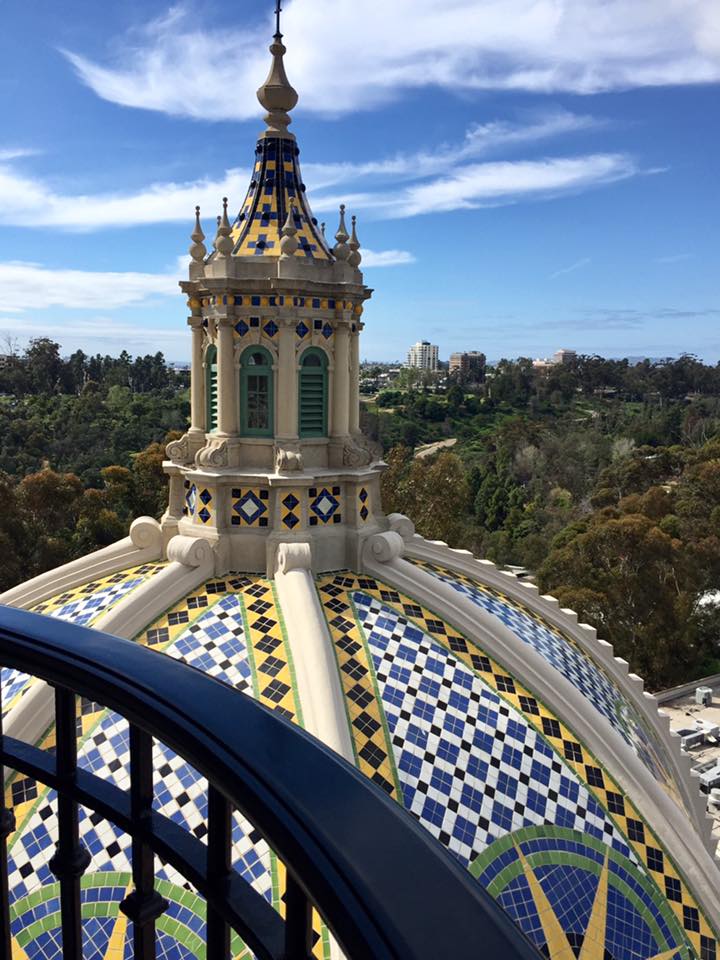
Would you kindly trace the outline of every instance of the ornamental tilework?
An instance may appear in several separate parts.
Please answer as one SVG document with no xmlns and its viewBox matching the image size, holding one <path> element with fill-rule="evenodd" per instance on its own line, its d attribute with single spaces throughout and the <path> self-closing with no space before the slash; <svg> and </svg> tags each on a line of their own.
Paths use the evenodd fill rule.
<svg viewBox="0 0 720 960">
<path fill-rule="evenodd" d="M 280 498 L 281 512 L 281 523 L 284 528 L 288 530 L 294 530 L 302 523 L 301 506 L 301 492 L 296 489 L 291 490 L 282 490 L 277 494 Z"/>
<path fill-rule="evenodd" d="M 371 513 L 371 500 L 370 493 L 366 487 L 362 487 L 358 492 L 357 497 L 357 506 L 358 520 L 362 525 L 367 521 Z"/>
<path fill-rule="evenodd" d="M 633 705 L 627 700 L 601 668 L 594 663 L 571 639 L 522 606 L 460 574 L 422 562 L 415 561 L 418 566 L 445 582 L 499 619 L 521 640 L 529 645 L 566 678 L 618 732 L 654 777 L 681 803 L 664 758 L 665 752 L 662 745 L 648 728 Z"/>
<path fill-rule="evenodd" d="M 680 923 L 653 886 L 626 858 L 583 835 L 566 828 L 538 827 L 519 831 L 495 843 L 472 864 L 471 871 L 537 946 L 551 955 L 565 950 L 568 956 L 583 950 L 583 957 L 595 947 L 597 956 L 610 956 L 618 960 L 665 957 L 685 958 L 692 950 Z"/>
<path fill-rule="evenodd" d="M 310 209 L 300 171 L 298 159 L 299 151 L 294 141 L 266 136 L 257 142 L 252 180 L 245 200 L 232 228 L 231 237 L 234 242 L 233 256 L 279 256 L 281 231 L 292 205 L 298 248 L 294 256 L 309 259 L 330 260 L 331 256 L 325 240 Z"/>
<path fill-rule="evenodd" d="M 485 834 L 487 851 L 512 831 L 524 830 L 519 818 L 545 817 L 544 823 L 581 831 L 586 842 L 598 842 L 637 864 L 634 868 L 678 921 L 695 955 L 710 958 L 717 950 L 717 936 L 657 838 L 622 790 L 573 734 L 532 692 L 507 674 L 503 668 L 430 611 L 374 579 L 345 573 L 318 579 L 318 588 L 334 643 L 359 768 L 370 775 L 383 768 L 396 784 L 387 791 L 402 799 L 465 862 L 478 854 L 469 853 Z M 374 767 L 360 754 L 364 749 L 378 766 Z M 490 797 L 478 784 L 489 784 Z M 381 698 L 383 710 L 373 710 Z M 364 712 L 358 725 L 353 719 Z"/>
<path fill-rule="evenodd" d="M 138 565 L 68 590 L 31 607 L 32 612 L 40 613 L 83 626 L 89 626 L 102 615 L 106 613 L 137 587 L 163 568 L 164 564 L 159 562 Z M 2 668 L 2 709 L 4 715 L 17 704 L 36 680 L 14 669 Z"/>
<path fill-rule="evenodd" d="M 183 512 L 184 516 L 194 517 L 198 503 L 198 493 L 196 485 L 185 479 L 184 484 L 185 494 Z"/>
<path fill-rule="evenodd" d="M 231 526 L 269 527 L 269 490 L 265 488 L 232 488 L 232 501 Z"/>
<path fill-rule="evenodd" d="M 214 515 L 213 496 L 209 489 L 204 488 L 197 488 L 197 496 L 194 517 L 201 523 L 206 525 L 212 521 Z"/>
<path fill-rule="evenodd" d="M 338 524 L 342 522 L 342 497 L 340 485 L 329 487 L 312 487 L 308 489 L 308 513 L 310 526 L 326 525 L 330 523 Z"/>
<path fill-rule="evenodd" d="M 184 661 L 251 695 L 294 722 L 302 722 L 292 663 L 272 583 L 261 578 L 237 575 L 207 582 L 169 610 L 138 637 L 139 641 Z M 9 865 L 16 945 L 35 957 L 41 948 L 48 960 L 60 960 L 59 913 L 51 904 L 57 888 L 48 866 L 56 838 L 55 795 L 28 778 L 17 776 L 7 785 L 6 801 L 15 813 L 17 829 L 10 841 Z M 132 955 L 124 918 L 117 910 L 130 885 L 129 838 L 96 814 L 80 809 L 80 836 L 92 856 L 90 871 L 81 881 L 91 915 L 109 917 L 102 930 L 87 928 L 86 949 L 110 960 Z M 126 721 L 98 704 L 82 700 L 78 709 L 78 765 L 124 789 L 129 785 L 129 733 Z M 207 785 L 201 775 L 165 745 L 155 741 L 153 753 L 155 776 L 154 807 L 203 841 L 206 835 Z M 166 937 L 158 954 L 173 959 L 199 956 L 203 947 L 204 901 L 183 887 L 184 879 L 165 864 L 157 871 L 159 891 L 170 901 L 170 910 L 158 921 L 158 930 Z M 233 861 L 236 869 L 280 910 L 285 885 L 278 882 L 278 860 L 249 822 L 235 812 L 233 826 Z M 317 922 L 315 956 L 320 960 L 329 955 L 327 932 Z M 233 957 L 250 957 L 238 937 L 234 937 Z M 52 728 L 40 746 L 49 750 L 55 745 Z M 38 929 L 30 909 L 43 914 L 43 930 Z"/>
</svg>

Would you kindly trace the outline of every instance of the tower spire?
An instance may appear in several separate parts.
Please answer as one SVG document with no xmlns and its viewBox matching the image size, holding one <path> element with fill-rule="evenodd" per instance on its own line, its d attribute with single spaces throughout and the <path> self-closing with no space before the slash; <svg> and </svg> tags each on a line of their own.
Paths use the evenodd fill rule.
<svg viewBox="0 0 720 960">
<path fill-rule="evenodd" d="M 264 118 L 267 125 L 264 137 L 270 136 L 294 139 L 294 135 L 287 131 L 291 120 L 289 113 L 297 104 L 298 94 L 289 82 L 285 71 L 283 58 L 286 51 L 280 30 L 281 0 L 277 0 L 275 12 L 276 20 L 276 31 L 269 49 L 273 58 L 269 74 L 265 82 L 257 91 L 257 96 L 260 103 L 268 112 Z"/>
</svg>

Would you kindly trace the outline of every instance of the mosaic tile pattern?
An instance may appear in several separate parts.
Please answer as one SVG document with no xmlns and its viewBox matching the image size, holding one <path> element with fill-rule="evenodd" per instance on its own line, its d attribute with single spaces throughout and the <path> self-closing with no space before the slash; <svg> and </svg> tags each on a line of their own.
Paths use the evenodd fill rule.
<svg viewBox="0 0 720 960">
<path fill-rule="evenodd" d="M 165 613 L 137 639 L 197 667 L 251 695 L 295 722 L 302 722 L 291 659 L 272 583 L 257 577 L 236 576 L 209 581 Z M 47 865 L 56 839 L 55 795 L 27 778 L 16 777 L 7 788 L 6 801 L 14 810 L 18 827 L 11 840 L 10 864 L 16 943 L 30 955 L 59 960 L 59 914 L 53 904 L 57 887 Z M 87 926 L 87 950 L 110 960 L 132 955 L 126 920 L 117 911 L 130 883 L 129 838 L 93 813 L 80 810 L 80 834 L 93 859 L 82 886 L 87 887 L 87 916 L 109 918 L 99 927 Z M 203 841 L 206 835 L 207 781 L 164 744 L 154 743 L 155 807 Z M 97 704 L 82 701 L 79 718 L 79 765 L 125 789 L 129 783 L 129 733 L 126 721 Z M 204 955 L 204 902 L 182 886 L 185 880 L 166 864 L 157 869 L 160 890 L 172 904 L 157 926 L 161 934 L 158 955 L 177 960 L 181 957 Z M 284 890 L 276 857 L 249 823 L 236 812 L 233 825 L 233 862 L 237 870 L 281 911 Z M 327 932 L 317 920 L 315 955 L 321 960 L 329 955 Z M 232 953 L 236 957 L 250 957 L 237 937 Z M 52 729 L 41 746 L 50 749 L 55 743 Z"/>
<path fill-rule="evenodd" d="M 183 511 L 183 515 L 191 517 L 194 517 L 197 507 L 198 502 L 197 497 L 197 489 L 196 485 L 185 479 L 184 484 L 185 493 Z"/>
<path fill-rule="evenodd" d="M 409 598 L 375 580 L 346 573 L 319 578 L 318 589 L 334 642 L 356 752 L 363 749 L 377 767 L 358 755 L 358 766 L 369 775 L 382 769 L 395 785 L 387 790 L 403 799 L 430 827 L 461 859 L 485 832 L 488 851 L 505 836 L 523 828 L 520 817 L 544 816 L 546 823 L 570 829 L 573 815 L 583 820 L 581 831 L 586 841 L 600 844 L 637 863 L 636 869 L 675 916 L 696 955 L 710 959 L 717 951 L 717 936 L 655 835 L 619 787 L 562 721 L 502 667 L 432 613 Z M 479 680 L 483 694 L 479 704 L 469 698 Z M 489 798 L 471 781 L 475 777 L 494 793 Z M 526 751 L 531 730 L 537 736 L 531 758 Z M 519 761 L 520 773 L 511 774 L 502 765 Z M 492 711 L 498 718 L 481 730 L 480 718 L 484 724 Z M 546 783 L 541 791 L 531 784 L 534 776 Z"/>
<path fill-rule="evenodd" d="M 198 521 L 205 525 L 211 522 L 214 516 L 213 497 L 212 493 L 206 488 L 197 488 L 197 496 L 194 515 Z"/>
<path fill-rule="evenodd" d="M 296 489 L 291 490 L 283 490 L 278 493 L 280 497 L 281 523 L 284 528 L 288 530 L 294 530 L 302 523 L 301 504 L 301 491 Z"/>
<path fill-rule="evenodd" d="M 308 513 L 310 526 L 326 525 L 332 523 L 336 524 L 342 522 L 342 495 L 340 486 L 332 486 L 330 487 L 312 487 L 308 489 Z"/>
<path fill-rule="evenodd" d="M 164 564 L 160 562 L 138 565 L 68 590 L 31 607 L 33 612 L 41 613 L 84 626 L 90 626 L 102 615 L 106 613 L 137 587 L 163 568 Z M 2 709 L 4 715 L 17 704 L 35 680 L 14 669 L 2 668 Z"/>
<path fill-rule="evenodd" d="M 623 856 L 580 834 L 566 828 L 543 828 L 523 830 L 495 843 L 472 864 L 471 871 L 537 946 L 552 957 L 564 951 L 569 958 L 587 942 L 587 953 L 597 944 L 597 956 L 610 956 L 617 960 L 632 960 L 662 956 L 683 958 L 692 953 L 692 948 L 677 918 L 647 879 Z"/>
<path fill-rule="evenodd" d="M 231 525 L 245 527 L 267 527 L 269 523 L 269 490 L 265 488 L 232 488 Z"/>
<path fill-rule="evenodd" d="M 294 256 L 320 260 L 331 260 L 331 254 L 317 222 L 310 209 L 298 162 L 299 151 L 294 140 L 266 137 L 257 141 L 252 179 L 246 198 L 233 225 L 231 237 L 234 242 L 233 256 L 280 256 L 281 231 L 291 207 L 299 245 Z"/>
<path fill-rule="evenodd" d="M 361 487 L 357 495 L 357 509 L 358 521 L 362 524 L 366 523 L 370 516 L 371 512 L 371 500 L 370 493 L 366 487 Z"/>
<path fill-rule="evenodd" d="M 450 585 L 477 605 L 491 613 L 512 630 L 518 638 L 529 645 L 566 678 L 619 733 L 655 778 L 665 786 L 679 800 L 665 756 L 665 749 L 656 736 L 648 728 L 633 705 L 624 696 L 609 677 L 572 640 L 517 603 L 460 574 L 418 561 L 413 561 L 419 566 Z"/>
</svg>

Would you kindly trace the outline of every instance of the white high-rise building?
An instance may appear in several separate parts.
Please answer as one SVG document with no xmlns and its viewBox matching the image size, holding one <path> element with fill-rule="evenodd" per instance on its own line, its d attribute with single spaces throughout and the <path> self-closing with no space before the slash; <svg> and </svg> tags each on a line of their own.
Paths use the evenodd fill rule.
<svg viewBox="0 0 720 960">
<path fill-rule="evenodd" d="M 412 346 L 408 352 L 407 362 L 407 366 L 428 370 L 434 372 L 438 371 L 438 346 L 431 344 L 427 341 L 419 341 Z"/>
</svg>

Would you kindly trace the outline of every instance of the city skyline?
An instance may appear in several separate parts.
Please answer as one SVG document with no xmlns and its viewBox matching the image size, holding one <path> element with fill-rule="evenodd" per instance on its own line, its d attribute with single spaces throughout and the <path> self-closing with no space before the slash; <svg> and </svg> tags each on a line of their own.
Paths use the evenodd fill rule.
<svg viewBox="0 0 720 960">
<path fill-rule="evenodd" d="M 435 2 L 373 6 L 361 23 L 346 3 L 326 8 L 322 0 L 290 0 L 283 14 L 288 73 L 302 95 L 293 120 L 313 211 L 334 235 L 340 201 L 357 214 L 367 283 L 379 289 L 367 312 L 364 353 L 385 360 L 401 357 L 416 338 L 441 343 L 446 354 L 480 347 L 489 357 L 544 356 L 559 343 L 588 354 L 669 356 L 691 351 L 710 363 L 720 358 L 717 229 L 720 202 L 713 159 L 719 136 L 705 120 L 717 107 L 720 31 L 709 0 L 684 8 L 664 0 L 645 10 L 620 0 L 614 18 L 603 17 L 592 0 L 557 15 L 542 1 L 526 19 L 517 0 L 500 17 L 493 4 L 461 1 L 448 13 Z M 184 4 L 130 2 L 102 12 L 84 0 L 72 0 L 60 11 L 50 5 L 9 8 L 1 42 L 9 78 L 0 93 L 5 122 L 0 151 L 0 269 L 5 297 L 0 307 L 0 336 L 53 336 L 64 351 L 163 353 L 180 362 L 189 356 L 184 304 L 176 283 L 185 274 L 194 204 L 201 203 L 204 229 L 210 240 L 224 194 L 234 215 L 242 201 L 261 113 L 253 92 L 265 74 L 264 49 L 273 29 L 272 4 L 241 14 L 228 3 L 206 0 L 193 16 Z M 33 35 L 33 70 L 27 70 L 20 35 Z"/>
</svg>

